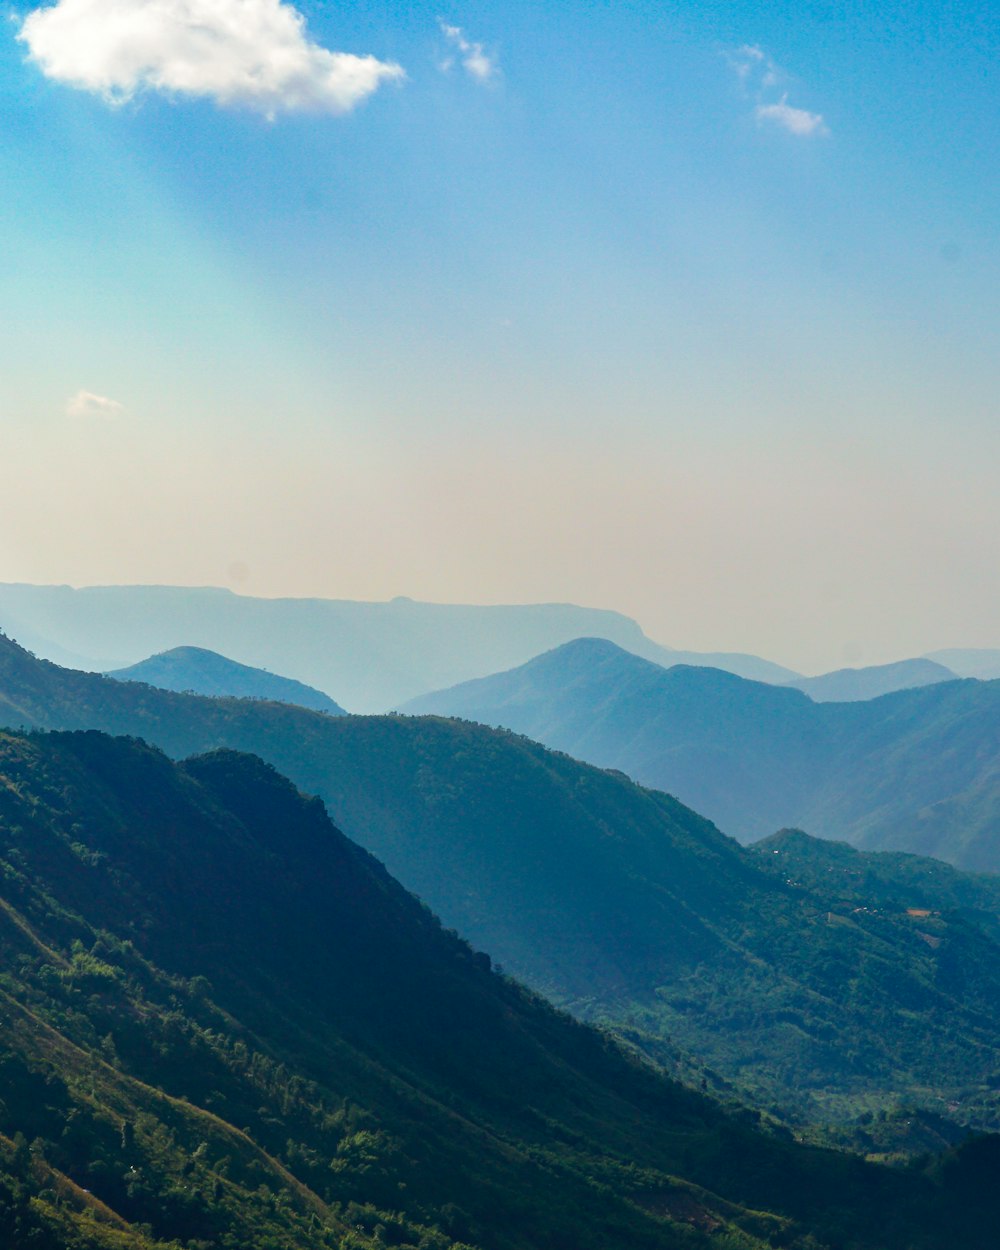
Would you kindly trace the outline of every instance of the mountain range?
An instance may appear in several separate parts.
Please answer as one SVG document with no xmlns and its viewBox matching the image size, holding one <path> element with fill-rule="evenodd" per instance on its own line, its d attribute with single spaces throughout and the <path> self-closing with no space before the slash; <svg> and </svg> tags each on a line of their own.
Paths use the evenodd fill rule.
<svg viewBox="0 0 1000 1250">
<path fill-rule="evenodd" d="M 902 850 L 933 856 L 975 871 L 1000 871 L 1000 682 L 956 680 L 898 692 L 867 701 L 815 703 L 801 691 L 753 682 L 717 670 L 679 666 L 665 669 L 598 639 L 571 642 L 511 671 L 404 704 L 406 712 L 455 716 L 508 728 L 600 766 L 620 769 L 641 783 L 670 792 L 743 841 L 752 841 L 788 825 L 871 849 Z"/>
<path fill-rule="evenodd" d="M 846 1119 L 899 1096 L 940 1108 L 955 1104 L 959 1120 L 989 1126 L 998 1114 L 990 1081 L 1000 1064 L 1000 966 L 992 885 L 966 885 L 967 896 L 935 892 L 933 873 L 887 885 L 876 873 L 868 896 L 851 902 L 813 882 L 806 890 L 784 858 L 749 852 L 674 799 L 502 731 L 440 718 L 327 716 L 289 705 L 178 694 L 58 668 L 0 639 L 0 720 L 13 727 L 92 728 L 140 736 L 179 757 L 224 746 L 257 754 L 325 801 L 339 826 L 377 856 L 445 922 L 515 975 L 581 1017 L 613 1026 L 656 1060 L 723 1093 L 740 1092 L 803 1124 Z M 771 695 L 818 708 L 802 694 L 762 686 Z M 919 925 L 910 908 L 941 913 Z"/>
<path fill-rule="evenodd" d="M 559 604 L 493 606 L 428 604 L 401 597 L 384 603 L 315 599 L 260 599 L 220 589 L 153 586 L 87 587 L 0 584 L 0 617 L 9 632 L 40 655 L 73 668 L 117 672 L 177 651 L 212 651 L 232 658 L 230 662 L 265 672 L 285 673 L 357 712 L 382 711 L 438 689 L 516 666 L 555 646 L 585 636 L 601 637 L 664 667 L 681 664 L 718 668 L 750 679 L 802 688 L 816 700 L 856 700 L 955 676 L 1000 676 L 1000 652 L 956 651 L 805 678 L 780 665 L 746 653 L 681 651 L 649 640 L 635 621 L 616 612 Z M 192 689 L 205 693 L 241 693 L 240 689 L 202 687 L 213 675 L 195 671 Z M 178 678 L 162 674 L 170 689 Z"/>
<path fill-rule="evenodd" d="M 127 668 L 110 671 L 106 675 L 121 681 L 138 681 L 163 689 L 219 697 L 253 698 L 294 704 L 333 715 L 344 715 L 343 709 L 326 694 L 302 683 L 265 670 L 239 664 L 215 652 L 201 648 L 184 646 L 162 652 Z"/>
<path fill-rule="evenodd" d="M 707 663 L 761 680 L 786 681 L 799 676 L 791 670 L 747 654 L 675 652 L 648 639 L 636 622 L 617 612 L 559 604 L 484 606 L 420 603 L 404 597 L 381 603 L 318 599 L 261 599 L 221 589 L 154 586 L 89 587 L 0 584 L 0 620 L 7 632 L 40 655 L 75 668 L 105 671 L 126 667 L 156 653 L 184 645 L 211 649 L 246 665 L 278 672 L 320 689 L 352 712 L 384 711 L 427 691 L 518 664 L 555 645 L 586 635 L 609 638 L 626 649 L 661 663 Z"/>
</svg>

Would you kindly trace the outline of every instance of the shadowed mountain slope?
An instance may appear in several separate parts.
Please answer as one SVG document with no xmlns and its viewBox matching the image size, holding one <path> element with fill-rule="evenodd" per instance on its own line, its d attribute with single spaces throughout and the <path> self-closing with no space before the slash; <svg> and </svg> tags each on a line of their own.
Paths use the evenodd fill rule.
<svg viewBox="0 0 1000 1250">
<path fill-rule="evenodd" d="M 178 647 L 149 658 L 127 668 L 111 671 L 105 675 L 121 681 L 137 681 L 175 692 L 189 692 L 212 697 L 252 698 L 289 703 L 335 715 L 344 715 L 343 709 L 324 693 L 300 682 L 263 670 L 240 664 L 214 652 L 196 647 Z"/>
<path fill-rule="evenodd" d="M 143 744 L 80 732 L 29 738 L 0 734 L 0 1221 L 25 1217 L 13 1247 L 163 1247 L 164 1242 L 245 1250 L 355 1249 L 388 1244 L 431 1250 L 695 1249 L 708 1246 L 935 1250 L 946 1233 L 985 1250 L 998 1215 L 994 1188 L 978 1184 L 998 1153 L 992 1138 L 971 1144 L 927 1172 L 897 1173 L 771 1137 L 627 1058 L 601 1035 L 580 1027 L 490 970 L 489 961 L 446 932 L 367 855 L 332 828 L 323 810 L 259 760 L 223 751 L 177 766 Z"/>
<path fill-rule="evenodd" d="M 785 684 L 808 694 L 815 702 L 867 700 L 899 690 L 913 688 L 956 679 L 957 674 L 943 665 L 926 658 L 917 658 L 881 665 L 862 668 L 846 668 L 817 676 L 797 679 Z"/>
<path fill-rule="evenodd" d="M 508 727 L 594 764 L 621 769 L 642 783 L 669 791 L 742 840 L 753 840 L 783 826 L 797 826 L 821 836 L 845 839 L 871 849 L 900 849 L 941 858 L 973 871 L 1000 869 L 1000 682 L 949 681 L 859 702 L 816 704 L 800 691 L 749 682 L 730 674 L 695 668 L 661 669 L 600 639 L 569 643 L 517 669 L 410 702 L 407 712 L 451 715 Z"/>
<path fill-rule="evenodd" d="M 176 756 L 226 746 L 258 753 L 326 802 L 338 824 L 375 854 L 450 925 L 518 976 L 583 1017 L 626 1029 L 636 1044 L 682 1071 L 734 1086 L 813 1121 L 853 1115 L 859 1098 L 883 1099 L 911 1089 L 914 1098 L 958 1101 L 976 1124 L 994 1122 L 987 1084 L 1000 1062 L 1000 966 L 988 926 L 948 928 L 948 942 L 933 948 L 915 936 L 901 906 L 882 919 L 848 916 L 845 926 L 825 921 L 841 904 L 817 889 L 804 895 L 679 802 L 505 732 L 438 718 L 324 716 L 287 705 L 198 698 L 57 668 L 4 641 L 0 643 L 0 716 L 9 723 L 71 728 L 87 725 L 145 736 Z M 977 995 L 967 998 L 953 970 L 977 959 L 990 971 Z M 760 686 L 769 696 L 816 708 L 799 693 Z"/>
<path fill-rule="evenodd" d="M 674 652 L 648 639 L 635 621 L 616 612 L 561 604 L 482 606 L 421 603 L 404 597 L 381 603 L 317 599 L 260 599 L 216 588 L 141 586 L 81 588 L 0 584 L 0 623 L 8 621 L 29 632 L 28 645 L 57 662 L 108 671 L 184 643 L 209 649 L 251 666 L 280 672 L 324 691 L 355 712 L 383 711 L 421 693 L 518 664 L 549 648 L 583 635 L 606 637 L 626 649 L 659 662 L 713 663 L 760 680 L 788 681 L 799 674 L 753 656 L 717 654 L 700 658 L 690 652 Z"/>
</svg>

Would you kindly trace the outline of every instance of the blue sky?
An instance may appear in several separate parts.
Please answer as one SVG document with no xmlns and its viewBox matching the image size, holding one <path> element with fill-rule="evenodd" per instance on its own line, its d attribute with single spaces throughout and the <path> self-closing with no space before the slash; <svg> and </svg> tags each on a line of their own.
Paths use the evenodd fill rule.
<svg viewBox="0 0 1000 1250">
<path fill-rule="evenodd" d="M 178 0 L 63 0 L 48 10 L 13 7 L 0 35 L 0 260 L 5 330 L 0 338 L 0 580 L 228 584 L 250 593 L 482 601 L 573 600 L 636 614 L 651 635 L 676 646 L 750 649 L 805 669 L 888 659 L 945 645 L 1000 645 L 998 423 L 998 11 L 954 4 L 698 4 L 299 4 L 303 27 L 278 0 L 197 0 L 230 31 L 194 56 Z"/>
</svg>

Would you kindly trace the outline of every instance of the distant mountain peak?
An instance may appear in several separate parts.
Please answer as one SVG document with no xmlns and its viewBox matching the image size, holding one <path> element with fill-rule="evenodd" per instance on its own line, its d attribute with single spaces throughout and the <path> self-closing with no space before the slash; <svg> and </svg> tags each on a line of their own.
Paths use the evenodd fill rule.
<svg viewBox="0 0 1000 1250">
<path fill-rule="evenodd" d="M 897 691 L 956 679 L 957 674 L 942 664 L 925 657 L 919 657 L 886 664 L 856 668 L 844 668 L 814 677 L 800 678 L 785 684 L 803 691 L 817 702 L 843 702 L 867 700 Z"/>
<path fill-rule="evenodd" d="M 194 693 L 211 697 L 255 698 L 297 705 L 334 715 L 344 715 L 344 710 L 326 694 L 301 682 L 272 673 L 268 670 L 241 664 L 206 648 L 191 646 L 180 646 L 156 654 L 146 660 L 124 669 L 110 671 L 106 675 L 120 681 L 139 681 L 165 690 Z"/>
</svg>

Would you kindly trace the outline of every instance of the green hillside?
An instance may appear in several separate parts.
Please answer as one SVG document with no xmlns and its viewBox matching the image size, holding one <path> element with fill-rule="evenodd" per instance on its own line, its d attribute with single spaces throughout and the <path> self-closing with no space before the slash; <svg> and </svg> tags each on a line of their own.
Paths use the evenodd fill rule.
<svg viewBox="0 0 1000 1250">
<path fill-rule="evenodd" d="M 300 682 L 261 669 L 239 664 L 215 652 L 195 647 L 177 647 L 125 668 L 110 671 L 107 675 L 121 681 L 137 681 L 168 690 L 194 693 L 212 697 L 256 698 L 265 700 L 290 703 L 335 715 L 344 715 L 343 709 L 324 693 Z"/>
<path fill-rule="evenodd" d="M 971 918 L 950 897 L 939 900 L 941 943 L 927 943 L 907 916 L 907 888 L 874 883 L 866 914 L 818 878 L 804 888 L 794 873 L 774 874 L 770 858 L 745 850 L 679 802 L 505 732 L 438 718 L 332 718 L 285 705 L 197 698 L 58 669 L 7 643 L 0 645 L 0 704 L 9 723 L 136 733 L 178 757 L 223 746 L 259 753 L 306 790 L 322 796 L 339 826 L 374 853 L 445 921 L 514 974 L 583 1018 L 611 1024 L 660 1061 L 722 1093 L 738 1092 L 804 1123 L 846 1121 L 905 1099 L 975 1125 L 997 1124 L 994 1076 L 1000 1068 L 1000 961 L 988 902 Z M 805 696 L 773 690 L 769 694 L 809 705 Z"/>
<path fill-rule="evenodd" d="M 770 1136 L 630 1060 L 599 1034 L 571 1022 L 490 969 L 490 961 L 444 930 L 369 857 L 330 826 L 323 809 L 258 760 L 224 751 L 178 766 L 138 742 L 78 732 L 35 737 L 0 735 L 0 1223 L 11 1246 L 274 1250 L 397 1245 L 425 1250 L 614 1248 L 901 1247 L 933 1250 L 947 1228 L 985 1250 L 998 1210 L 978 1174 L 995 1164 L 995 1140 L 983 1139 L 925 1169 L 894 1172 Z"/>
<path fill-rule="evenodd" d="M 410 702 L 405 711 L 456 716 L 507 727 L 597 765 L 621 769 L 639 782 L 670 792 L 743 841 L 753 841 L 785 826 L 801 827 L 818 836 L 848 840 L 867 849 L 899 850 L 937 857 L 974 871 L 1000 871 L 1000 682 L 950 681 L 897 692 L 867 701 L 816 704 L 798 690 L 769 686 L 715 670 L 684 667 L 664 669 L 598 639 L 583 639 L 557 649 L 521 667 Z"/>
<path fill-rule="evenodd" d="M 1000 929 L 993 928 L 1000 916 L 1000 875 L 966 873 L 936 859 L 896 852 L 862 852 L 848 844 L 811 837 L 801 831 L 785 829 L 753 845 L 750 849 L 764 868 L 786 878 L 791 873 L 798 887 L 822 891 L 827 898 L 847 904 L 865 905 L 873 901 L 896 910 L 965 912 L 976 916 L 977 922 L 1000 935 Z"/>
</svg>

